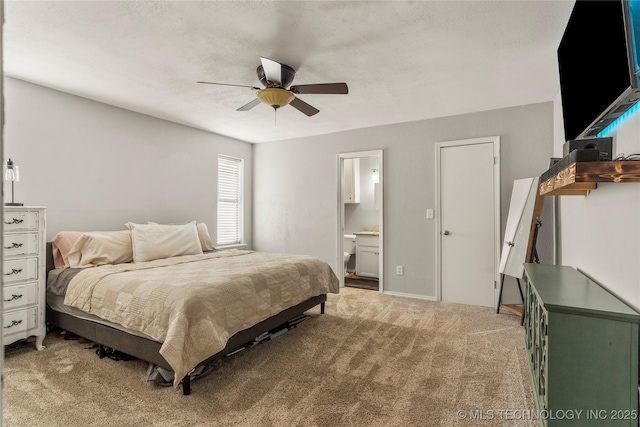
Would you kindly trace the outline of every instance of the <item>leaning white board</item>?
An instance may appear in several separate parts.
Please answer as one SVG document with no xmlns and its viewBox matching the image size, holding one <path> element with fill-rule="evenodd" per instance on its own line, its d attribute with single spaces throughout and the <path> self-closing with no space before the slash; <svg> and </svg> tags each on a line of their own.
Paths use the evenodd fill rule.
<svg viewBox="0 0 640 427">
<path fill-rule="evenodd" d="M 500 263 L 499 272 L 516 278 L 523 278 L 524 274 L 523 262 L 527 262 L 526 258 L 530 235 L 538 186 L 539 177 L 515 180 L 512 192 Z"/>
</svg>

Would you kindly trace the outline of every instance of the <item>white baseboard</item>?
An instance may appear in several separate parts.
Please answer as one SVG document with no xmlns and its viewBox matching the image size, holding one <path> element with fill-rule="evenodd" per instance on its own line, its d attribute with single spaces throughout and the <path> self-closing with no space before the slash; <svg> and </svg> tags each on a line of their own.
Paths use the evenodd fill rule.
<svg viewBox="0 0 640 427">
<path fill-rule="evenodd" d="M 428 296 L 412 294 L 390 291 L 384 291 L 383 294 L 387 295 L 403 297 L 410 298 L 428 300 L 433 301 L 437 301 L 436 297 L 432 296 Z"/>
</svg>

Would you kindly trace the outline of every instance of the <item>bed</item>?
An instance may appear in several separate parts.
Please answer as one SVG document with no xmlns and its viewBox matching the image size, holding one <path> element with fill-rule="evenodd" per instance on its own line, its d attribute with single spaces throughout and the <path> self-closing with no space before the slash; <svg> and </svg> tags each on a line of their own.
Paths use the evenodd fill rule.
<svg viewBox="0 0 640 427">
<path fill-rule="evenodd" d="M 182 393 L 187 396 L 191 391 L 191 372 L 198 367 L 207 365 L 240 348 L 258 336 L 275 329 L 319 305 L 322 314 L 328 293 L 339 293 L 338 280 L 328 264 L 319 258 L 305 255 L 276 254 L 236 249 L 203 251 L 199 253 L 133 262 L 103 263 L 85 268 L 68 267 L 55 268 L 53 256 L 56 246 L 47 242 L 47 323 L 81 336 L 96 343 L 119 351 L 175 373 L 174 387 L 182 386 Z"/>
</svg>

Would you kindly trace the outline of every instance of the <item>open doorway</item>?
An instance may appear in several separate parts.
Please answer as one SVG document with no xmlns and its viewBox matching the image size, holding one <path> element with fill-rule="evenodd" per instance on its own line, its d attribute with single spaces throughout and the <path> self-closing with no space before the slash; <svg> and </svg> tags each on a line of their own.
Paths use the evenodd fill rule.
<svg viewBox="0 0 640 427">
<path fill-rule="evenodd" d="M 338 154 L 338 168 L 337 209 L 338 217 L 337 242 L 338 268 L 342 267 L 342 272 L 338 272 L 341 287 L 344 287 L 346 282 L 352 287 L 375 288 L 383 293 L 383 240 L 383 182 L 384 178 L 383 167 L 383 150 L 373 150 Z"/>
</svg>

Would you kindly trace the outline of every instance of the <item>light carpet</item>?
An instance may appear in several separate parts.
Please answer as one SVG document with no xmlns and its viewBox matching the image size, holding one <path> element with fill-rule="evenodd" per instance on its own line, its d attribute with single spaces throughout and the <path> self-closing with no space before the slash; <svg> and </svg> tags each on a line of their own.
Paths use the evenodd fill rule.
<svg viewBox="0 0 640 427">
<path fill-rule="evenodd" d="M 299 327 L 272 340 L 224 359 L 221 367 L 207 376 L 192 383 L 192 395 L 183 396 L 180 389 L 159 386 L 146 381 L 147 363 L 138 360 L 126 361 L 102 359 L 77 341 L 65 341 L 59 333 L 50 333 L 45 340 L 46 349 L 38 352 L 30 341 L 6 348 L 4 374 L 4 425 L 8 427 L 43 426 L 192 426 L 499 426 L 534 426 L 538 424 L 526 413 L 535 411 L 523 346 L 523 330 L 517 316 L 495 313 L 495 309 L 383 295 L 377 292 L 344 287 L 338 295 L 329 294 L 324 316 L 317 307 L 307 312 L 312 317 Z"/>
</svg>

